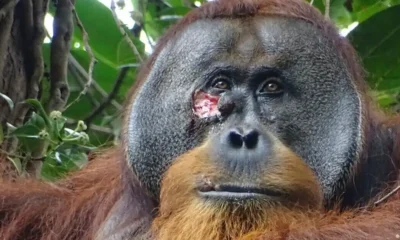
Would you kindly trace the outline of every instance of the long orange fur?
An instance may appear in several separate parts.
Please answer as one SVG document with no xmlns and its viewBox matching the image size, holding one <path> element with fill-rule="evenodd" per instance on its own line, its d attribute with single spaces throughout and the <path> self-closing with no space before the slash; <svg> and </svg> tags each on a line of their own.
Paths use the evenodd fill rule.
<svg viewBox="0 0 400 240">
<path fill-rule="evenodd" d="M 48 183 L 31 180 L 21 180 L 13 183 L 7 182 L 0 182 L 0 239 L 94 239 L 117 202 L 128 189 L 140 189 L 140 185 L 125 180 L 134 180 L 133 172 L 126 166 L 123 150 L 111 150 L 97 157 L 84 169 L 73 174 L 66 179 L 56 183 Z M 364 128 L 367 136 L 372 137 L 383 134 L 378 131 L 379 124 L 387 124 L 391 130 L 385 134 L 390 134 L 393 141 L 393 151 L 387 153 L 393 158 L 395 168 L 400 164 L 400 120 L 388 117 L 373 108 L 373 104 L 366 95 L 366 86 L 363 81 L 362 72 L 355 53 L 348 41 L 340 37 L 333 26 L 307 3 L 300 0 L 218 0 L 192 12 L 165 34 L 158 44 L 154 53 L 143 66 L 127 105 L 130 106 L 134 100 L 136 91 L 143 84 L 158 54 L 168 41 L 172 41 L 187 25 L 199 19 L 208 18 L 240 17 L 258 15 L 277 15 L 301 19 L 317 26 L 335 45 L 344 60 L 356 86 L 363 95 L 366 113 L 364 122 L 369 123 Z M 377 207 L 372 203 L 377 199 L 371 199 L 371 204 L 366 207 L 348 210 L 344 212 L 334 211 L 327 212 L 281 207 L 269 210 L 270 216 L 275 225 L 267 225 L 254 215 L 256 228 L 240 237 L 244 239 L 340 239 L 356 240 L 361 239 L 397 239 L 400 234 L 400 199 L 398 194 L 395 194 Z M 187 210 L 186 222 L 179 222 L 180 226 L 173 226 L 168 230 L 168 215 L 160 215 L 153 225 L 153 230 L 159 233 L 163 238 L 178 239 L 177 228 L 199 227 L 199 234 L 193 237 L 204 236 L 204 229 L 211 229 L 211 233 L 221 238 L 219 225 L 212 222 L 226 220 L 223 216 L 207 223 L 197 224 L 190 217 L 195 213 Z M 198 208 L 204 206 L 190 198 L 194 195 L 183 195 L 188 189 L 179 189 L 183 192 L 177 200 L 192 204 Z M 165 202 L 161 201 L 161 207 L 167 206 L 163 214 L 176 207 L 168 199 L 174 196 L 164 196 Z M 245 230 L 236 227 L 231 221 L 227 226 L 232 227 L 232 236 L 249 231 L 248 226 L 244 225 Z M 145 195 L 129 195 L 129 201 L 135 203 L 148 201 Z M 168 186 L 168 182 L 175 183 L 166 179 L 162 192 L 174 191 L 174 185 Z M 179 160 L 175 168 L 184 173 L 188 169 L 179 169 Z M 211 210 L 206 210 L 200 217 L 209 215 Z M 125 132 L 123 137 L 126 141 L 128 136 Z M 266 214 L 261 214 L 263 220 Z M 381 195 L 386 194 L 386 189 Z M 129 214 L 128 208 L 125 214 Z"/>
</svg>

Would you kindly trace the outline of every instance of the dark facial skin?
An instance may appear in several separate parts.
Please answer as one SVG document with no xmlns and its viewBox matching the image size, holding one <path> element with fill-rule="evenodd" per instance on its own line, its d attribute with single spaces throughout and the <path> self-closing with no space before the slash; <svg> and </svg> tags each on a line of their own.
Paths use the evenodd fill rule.
<svg viewBox="0 0 400 240">
<path fill-rule="evenodd" d="M 360 98 L 348 72 L 339 55 L 326 37 L 320 31 L 310 24 L 299 20 L 277 17 L 251 17 L 238 19 L 200 20 L 188 26 L 175 40 L 170 42 L 161 52 L 148 76 L 132 107 L 129 122 L 129 158 L 140 180 L 158 197 L 162 175 L 173 159 L 183 153 L 197 146 L 209 135 L 222 135 L 231 129 L 246 126 L 257 128 L 274 136 L 303 158 L 315 173 L 319 180 L 326 200 L 331 199 L 338 189 L 342 189 L 351 166 L 357 159 L 361 147 L 362 131 Z M 193 110 L 193 97 L 198 90 L 219 98 L 220 115 L 209 118 L 198 117 Z M 243 163 L 239 169 L 243 172 L 236 172 L 235 167 L 231 169 L 232 174 L 240 175 L 245 173 L 258 174 L 256 165 Z M 221 76 L 224 84 L 214 84 Z"/>
</svg>

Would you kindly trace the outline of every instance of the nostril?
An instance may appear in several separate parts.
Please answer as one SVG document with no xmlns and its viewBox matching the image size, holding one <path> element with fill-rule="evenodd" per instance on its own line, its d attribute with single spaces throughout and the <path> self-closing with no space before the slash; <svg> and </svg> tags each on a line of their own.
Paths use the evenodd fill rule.
<svg viewBox="0 0 400 240">
<path fill-rule="evenodd" d="M 243 136 L 238 132 L 234 130 L 232 131 L 230 131 L 228 136 L 228 140 L 231 146 L 235 148 L 241 148 L 243 145 Z"/>
<path fill-rule="evenodd" d="M 258 141 L 259 136 L 259 132 L 255 130 L 252 130 L 244 136 L 242 137 L 242 141 L 244 141 L 245 145 L 248 149 L 251 149 L 256 148 Z"/>
</svg>

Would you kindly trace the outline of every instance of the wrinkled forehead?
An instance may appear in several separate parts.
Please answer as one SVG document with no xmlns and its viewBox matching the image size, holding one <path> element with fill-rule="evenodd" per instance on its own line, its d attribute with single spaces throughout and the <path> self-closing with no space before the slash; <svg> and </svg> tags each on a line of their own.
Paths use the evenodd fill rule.
<svg viewBox="0 0 400 240">
<path fill-rule="evenodd" d="M 304 57 L 308 55 L 313 56 L 320 54 L 328 59 L 333 51 L 326 49 L 331 47 L 328 41 L 321 31 L 311 24 L 305 21 L 298 19 L 274 16 L 258 16 L 253 17 L 230 19 L 207 19 L 199 20 L 193 23 L 180 33 L 176 40 L 171 42 L 164 48 L 163 52 L 171 57 L 179 55 L 179 59 L 174 59 L 175 63 L 182 60 L 186 64 L 193 62 L 199 66 L 210 61 L 210 60 L 227 62 L 235 65 L 242 66 L 258 64 L 262 65 L 269 64 L 284 64 L 288 61 L 295 61 L 297 55 Z"/>
</svg>

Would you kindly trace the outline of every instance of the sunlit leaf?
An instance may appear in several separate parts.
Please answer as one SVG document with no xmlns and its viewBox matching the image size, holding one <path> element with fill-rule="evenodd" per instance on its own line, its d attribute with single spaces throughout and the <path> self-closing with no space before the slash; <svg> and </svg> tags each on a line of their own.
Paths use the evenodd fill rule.
<svg viewBox="0 0 400 240">
<path fill-rule="evenodd" d="M 392 92 L 396 91 L 400 91 L 400 47 L 399 43 L 400 35 L 400 25 L 397 23 L 400 15 L 400 4 L 380 12 L 359 25 L 357 28 L 350 33 L 349 38 L 362 59 L 364 66 L 368 74 L 367 79 L 370 85 L 375 89 L 381 91 L 388 91 Z"/>
<path fill-rule="evenodd" d="M 382 11 L 393 6 L 400 4 L 400 0 L 382 0 L 378 1 L 374 0 L 354 0 L 353 2 L 353 6 L 354 16 L 355 14 L 357 22 L 362 22 L 373 16 L 381 11 Z"/>
</svg>

